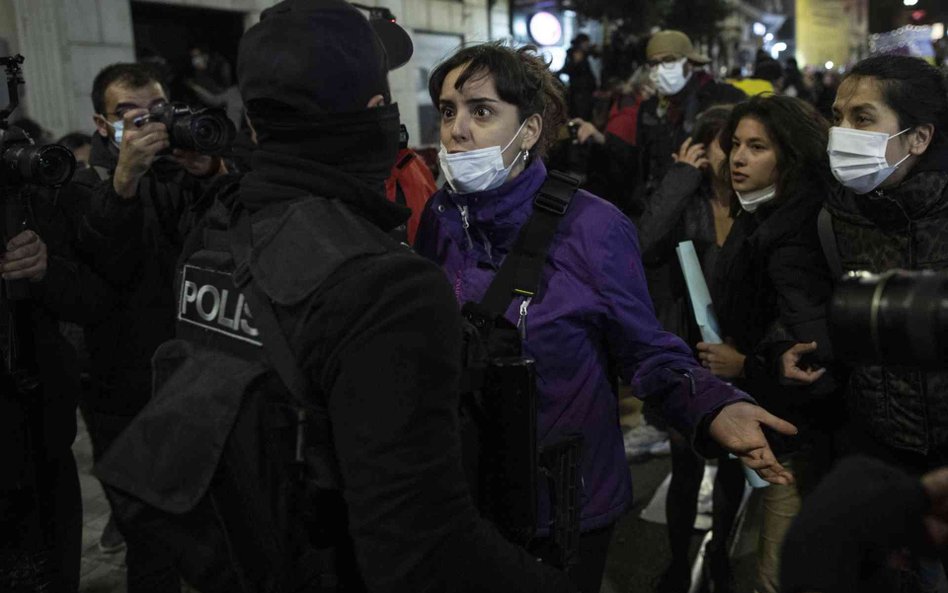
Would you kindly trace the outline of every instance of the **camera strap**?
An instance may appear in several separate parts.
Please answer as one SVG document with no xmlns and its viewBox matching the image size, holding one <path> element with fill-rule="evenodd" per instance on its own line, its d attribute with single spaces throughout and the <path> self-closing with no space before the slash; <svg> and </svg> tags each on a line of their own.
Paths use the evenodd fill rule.
<svg viewBox="0 0 948 593">
<path fill-rule="evenodd" d="M 521 230 L 510 252 L 504 261 L 481 302 L 481 306 L 495 316 L 503 316 L 515 296 L 534 297 L 539 292 L 541 275 L 553 237 L 579 186 L 580 180 L 574 176 L 557 171 L 550 171 L 534 200 L 534 212 Z"/>
<path fill-rule="evenodd" d="M 485 393 L 483 406 L 497 405 L 507 408 L 526 405 L 519 416 L 511 416 L 502 424 L 514 427 L 515 434 L 522 435 L 530 427 L 530 443 L 513 451 L 525 460 L 501 477 L 511 495 L 502 505 L 515 510 L 522 519 L 530 517 L 526 522 L 508 521 L 504 533 L 516 541 L 529 541 L 534 530 L 538 470 L 547 478 L 551 512 L 550 539 L 554 549 L 553 564 L 569 572 L 579 560 L 578 538 L 579 534 L 582 436 L 573 435 L 537 450 L 534 445 L 536 437 L 536 395 L 532 361 L 527 365 L 520 365 L 529 372 L 518 377 L 531 383 L 519 390 L 506 385 L 497 386 L 486 380 L 488 388 L 500 389 L 501 393 Z M 580 180 L 574 176 L 552 170 L 535 197 L 533 213 L 522 229 L 480 304 L 468 303 L 462 310 L 477 327 L 487 330 L 489 356 L 495 356 L 494 350 L 504 332 L 490 331 L 502 318 L 515 296 L 533 298 L 539 293 L 541 276 L 553 238 L 579 187 Z M 492 418 L 502 417 L 502 409 L 493 409 L 490 414 Z M 501 457 L 512 457 L 511 452 L 501 449 Z M 507 446 L 516 441 L 514 437 L 503 439 Z M 518 475 L 519 469 L 531 475 Z M 527 421 L 522 418 L 524 413 L 530 417 Z M 497 373 L 496 362 L 491 371 Z M 529 402 L 522 401 L 529 393 Z M 509 420 L 514 417 L 519 418 L 520 422 Z"/>
<path fill-rule="evenodd" d="M 832 222 L 832 214 L 823 206 L 818 216 L 818 232 L 819 238 L 823 252 L 833 278 L 833 284 L 839 281 L 843 274 L 841 259 L 838 249 Z"/>
</svg>

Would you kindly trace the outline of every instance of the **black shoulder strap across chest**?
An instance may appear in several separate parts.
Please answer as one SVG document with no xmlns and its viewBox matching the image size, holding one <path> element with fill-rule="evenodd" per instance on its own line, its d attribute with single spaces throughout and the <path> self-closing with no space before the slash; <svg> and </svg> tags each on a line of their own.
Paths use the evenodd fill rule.
<svg viewBox="0 0 948 593">
<path fill-rule="evenodd" d="M 818 218 L 818 233 L 822 249 L 828 265 L 833 276 L 833 283 L 839 281 L 843 274 L 843 269 L 833 226 L 831 213 L 824 207 L 820 211 Z"/>
<path fill-rule="evenodd" d="M 236 220 L 227 232 L 235 267 L 233 280 L 238 289 L 243 289 L 256 323 L 261 334 L 261 338 L 271 363 L 290 393 L 297 406 L 302 409 L 306 409 L 309 390 L 309 382 L 297 364 L 296 358 L 284 334 L 268 297 L 254 280 L 249 265 L 252 249 L 252 230 L 250 216 L 247 212 L 234 212 Z"/>
<path fill-rule="evenodd" d="M 509 254 L 504 261 L 481 302 L 482 306 L 496 316 L 503 316 L 515 295 L 534 297 L 538 291 L 542 271 L 553 237 L 579 186 L 579 181 L 576 177 L 556 171 L 551 171 L 535 197 L 533 214 L 521 230 Z"/>
</svg>

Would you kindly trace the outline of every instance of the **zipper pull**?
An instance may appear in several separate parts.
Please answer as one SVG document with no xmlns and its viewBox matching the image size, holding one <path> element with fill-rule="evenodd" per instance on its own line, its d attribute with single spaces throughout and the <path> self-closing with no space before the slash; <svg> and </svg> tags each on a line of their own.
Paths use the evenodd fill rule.
<svg viewBox="0 0 948 593">
<path fill-rule="evenodd" d="M 522 342 L 527 339 L 526 330 L 526 325 L 528 310 L 530 304 L 532 300 L 532 297 L 525 297 L 521 303 L 519 311 L 519 319 L 517 325 Z"/>
<path fill-rule="evenodd" d="M 468 205 L 457 205 L 460 212 L 462 222 L 462 226 L 464 230 L 468 243 L 468 248 L 473 249 L 474 245 L 469 230 Z"/>
</svg>

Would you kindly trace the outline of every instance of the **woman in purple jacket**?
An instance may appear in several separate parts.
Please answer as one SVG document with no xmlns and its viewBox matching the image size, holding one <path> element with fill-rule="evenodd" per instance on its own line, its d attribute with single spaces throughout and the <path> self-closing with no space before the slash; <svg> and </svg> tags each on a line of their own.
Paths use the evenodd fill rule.
<svg viewBox="0 0 948 593">
<path fill-rule="evenodd" d="M 635 228 L 619 209 L 584 191 L 577 192 L 550 245 L 537 299 L 515 298 L 506 312 L 507 320 L 520 324 L 524 354 L 536 360 L 539 445 L 552 443 L 571 433 L 583 435 L 580 564 L 571 574 L 582 591 L 598 592 L 613 526 L 632 501 L 632 483 L 625 457 L 610 369 L 611 361 L 640 398 L 661 398 L 664 415 L 706 454 L 716 450 L 711 440 L 742 457 L 746 464 L 774 483 L 789 483 L 793 478 L 774 458 L 761 429 L 763 425 L 790 435 L 796 428 L 758 408 L 746 394 L 718 380 L 695 361 L 689 348 L 677 337 L 662 330 L 655 317 L 645 283 Z M 441 149 L 439 157 L 448 185 L 433 196 L 424 212 L 415 245 L 418 252 L 441 265 L 461 303 L 481 300 L 519 232 L 533 212 L 533 199 L 548 175 L 542 159 L 565 117 L 562 93 L 545 63 L 529 48 L 515 50 L 495 43 L 464 48 L 434 69 L 428 89 L 441 114 Z M 537 537 L 531 547 L 541 559 L 549 554 L 549 492 L 542 477 L 539 488 Z"/>
</svg>

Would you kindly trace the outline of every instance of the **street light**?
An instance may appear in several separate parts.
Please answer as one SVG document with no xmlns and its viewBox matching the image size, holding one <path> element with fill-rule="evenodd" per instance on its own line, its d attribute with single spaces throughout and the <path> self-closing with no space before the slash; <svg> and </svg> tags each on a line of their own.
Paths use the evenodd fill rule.
<svg viewBox="0 0 948 593">
<path fill-rule="evenodd" d="M 755 35 L 762 36 L 767 32 L 766 27 L 763 23 L 759 22 L 755 22 L 753 25 L 753 31 Z"/>
<path fill-rule="evenodd" d="M 784 42 L 775 43 L 771 49 L 771 55 L 774 59 L 778 59 L 779 54 L 787 49 L 788 45 Z"/>
<path fill-rule="evenodd" d="M 917 5 L 918 1 L 919 0 L 903 0 L 904 7 L 905 6 L 913 6 Z"/>
<path fill-rule="evenodd" d="M 833 69 L 834 65 L 834 62 L 832 61 L 827 61 L 824 66 L 826 70 L 830 70 Z"/>
</svg>

